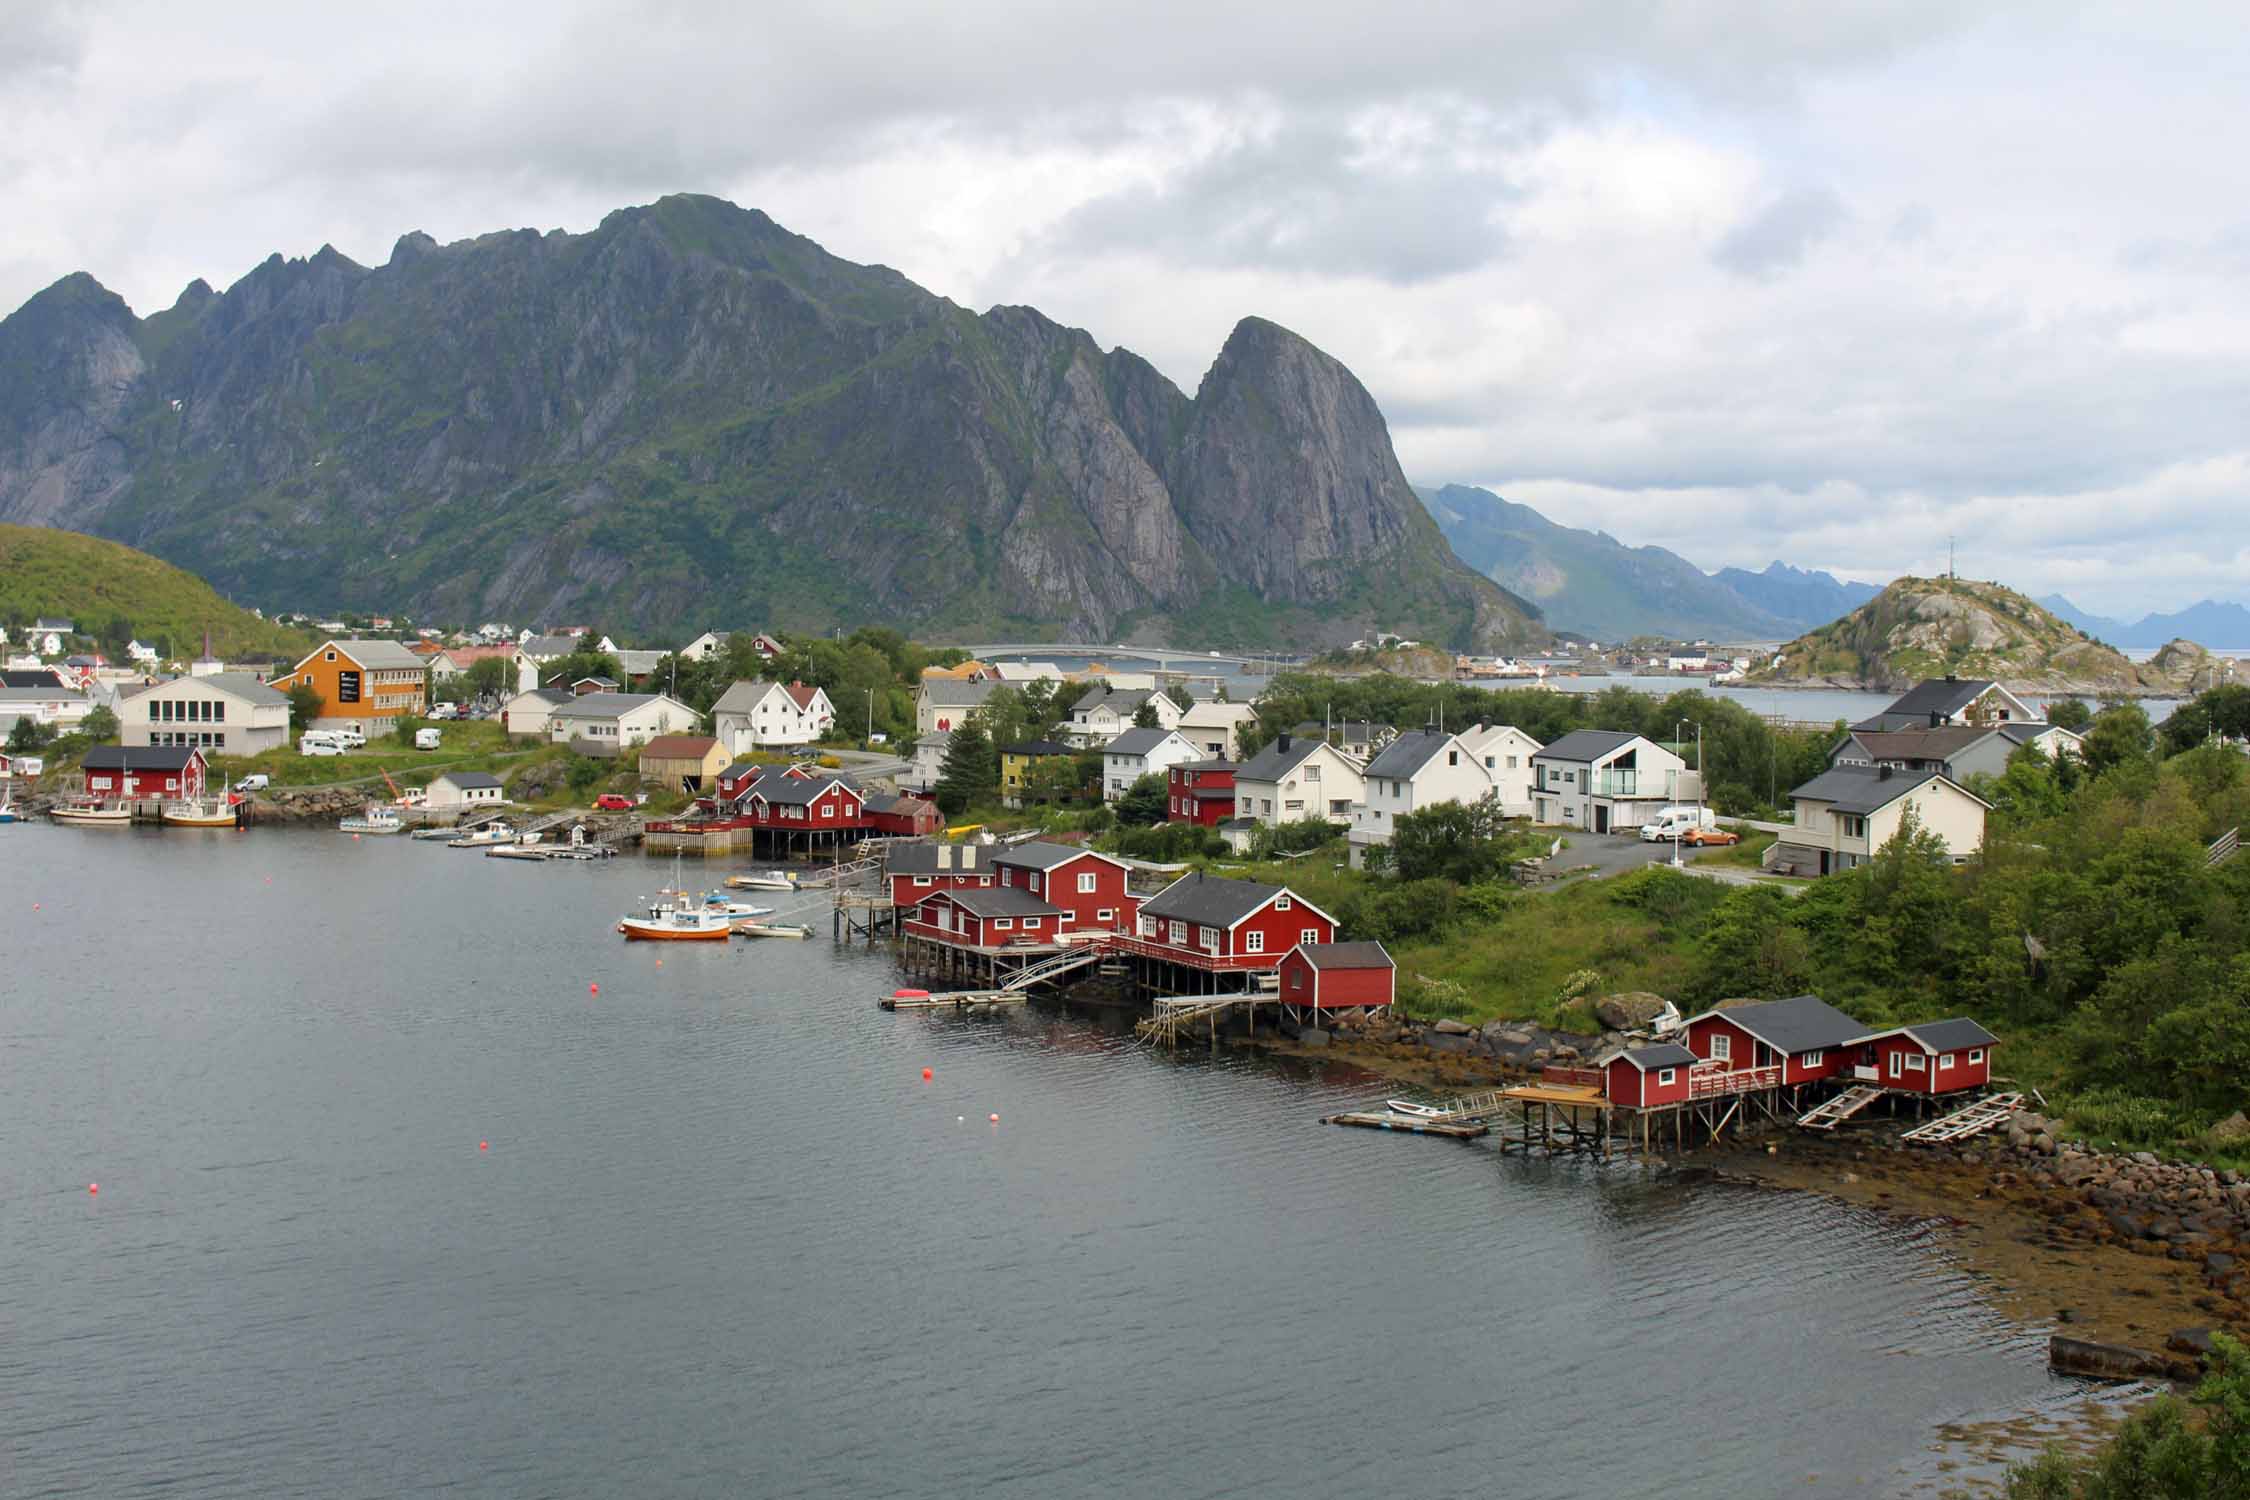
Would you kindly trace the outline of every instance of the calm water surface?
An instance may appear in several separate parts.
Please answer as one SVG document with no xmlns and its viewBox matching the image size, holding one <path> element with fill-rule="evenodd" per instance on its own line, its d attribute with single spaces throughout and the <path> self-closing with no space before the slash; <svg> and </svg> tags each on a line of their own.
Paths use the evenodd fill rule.
<svg viewBox="0 0 2250 1500">
<path fill-rule="evenodd" d="M 1890 1495 L 1925 1471 L 1936 1422 L 2067 1392 L 2041 1373 L 2038 1339 L 1999 1320 L 1921 1232 L 1823 1202 L 1318 1126 L 1320 1113 L 1382 1094 L 1365 1075 L 1152 1056 L 1090 1021 L 1030 1011 L 997 1023 L 880 1013 L 872 998 L 896 982 L 884 956 L 811 944 L 625 945 L 611 923 L 668 872 L 636 859 L 567 869 L 333 834 L 126 832 L 17 825 L 0 834 L 0 1494 L 19 1495 L 1283 1495 Z"/>
</svg>

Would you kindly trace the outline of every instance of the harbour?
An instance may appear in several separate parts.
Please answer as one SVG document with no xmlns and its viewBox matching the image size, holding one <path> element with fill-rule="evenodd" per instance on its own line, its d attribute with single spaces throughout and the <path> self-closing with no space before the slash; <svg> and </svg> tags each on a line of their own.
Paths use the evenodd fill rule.
<svg viewBox="0 0 2250 1500">
<path fill-rule="evenodd" d="M 1383 1089 L 1361 1068 L 1144 1046 L 1128 1012 L 1025 1003 L 889 1014 L 867 1001 L 901 986 L 888 943 L 623 944 L 609 926 L 666 877 L 655 861 L 591 861 L 557 882 L 393 840 L 274 830 L 223 840 L 12 827 L 0 898 L 27 972 L 7 1015 L 11 1073 L 0 1130 L 31 1145 L 0 1160 L 0 1302 L 15 1359 L 0 1369 L 0 1434 L 29 1490 L 93 1495 L 345 1489 L 379 1467 L 389 1493 L 481 1476 L 493 1494 L 747 1491 L 783 1471 L 801 1494 L 1253 1493 L 1287 1473 L 1293 1494 L 1361 1497 L 1370 1465 L 1410 1488 L 1588 1496 L 1659 1489 L 1692 1451 L 1696 1485 L 1819 1496 L 1906 1492 L 1928 1478 L 1935 1425 L 2011 1403 L 2060 1403 L 2083 1388 L 2045 1374 L 2039 1336 L 2002 1317 L 1917 1227 L 1806 1195 L 1756 1192 L 1589 1153 L 1512 1152 L 1320 1127 Z M 1374 1425 L 1355 1417 L 1379 1350 L 1446 1368 L 1449 1378 Z M 71 1419 L 190 1348 L 205 1377 L 142 1388 L 128 1423 L 97 1444 L 72 1437 Z M 108 924 L 103 910 L 194 889 L 197 923 Z M 1739 1357 L 1732 1382 L 1708 1382 L 1701 1361 L 1646 1357 L 1724 1335 Z M 1639 1438 L 1622 1452 L 1596 1392 L 1631 1389 Z M 273 939 L 312 924 L 334 936 L 315 950 Z M 1704 1433 L 1756 1428 L 1758 1444 L 1710 1444 Z M 1853 1420 L 1831 1416 L 1847 1380 Z"/>
</svg>

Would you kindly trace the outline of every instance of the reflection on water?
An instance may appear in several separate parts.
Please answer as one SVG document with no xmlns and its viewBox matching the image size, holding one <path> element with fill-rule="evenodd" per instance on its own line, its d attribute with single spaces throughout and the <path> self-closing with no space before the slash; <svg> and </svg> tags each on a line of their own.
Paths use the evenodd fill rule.
<svg viewBox="0 0 2250 1500">
<path fill-rule="evenodd" d="M 1383 1092 L 1349 1066 L 1152 1055 L 1113 1013 L 1028 1011 L 980 1021 L 876 1009 L 895 977 L 883 953 L 810 944 L 625 945 L 611 924 L 668 871 L 632 860 L 562 869 L 386 841 L 269 831 L 205 838 L 18 827 L 7 831 L 0 895 L 12 980 L 1 1003 L 0 1432 L 12 1493 L 118 1496 L 354 1493 L 922 1495 L 1470 1493 L 1505 1479 L 1511 1496 L 1883 1493 L 1942 1421 L 2051 1390 L 2035 1351 L 1908 1228 L 1829 1202 L 1571 1162 L 1502 1158 L 1488 1147 L 1320 1128 L 1317 1117 Z"/>
</svg>

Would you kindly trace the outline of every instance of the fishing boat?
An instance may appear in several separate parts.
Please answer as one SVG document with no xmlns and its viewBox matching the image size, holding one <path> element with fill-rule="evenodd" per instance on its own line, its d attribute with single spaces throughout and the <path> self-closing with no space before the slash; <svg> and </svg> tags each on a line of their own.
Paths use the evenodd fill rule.
<svg viewBox="0 0 2250 1500">
<path fill-rule="evenodd" d="M 448 848 L 476 848 L 502 844 L 515 844 L 518 837 L 515 830 L 505 822 L 495 822 L 482 825 L 467 833 L 459 835 L 448 841 Z"/>
<path fill-rule="evenodd" d="M 732 930 L 738 935 L 749 938 L 807 939 L 813 936 L 813 929 L 805 924 L 791 923 L 770 923 L 754 919 L 744 920 L 733 921 Z"/>
<path fill-rule="evenodd" d="M 728 887 L 740 889 L 793 890 L 798 887 L 795 877 L 785 872 L 764 871 L 743 873 L 727 876 L 725 883 Z"/>
<path fill-rule="evenodd" d="M 163 804 L 161 818 L 163 825 L 169 827 L 214 828 L 233 828 L 239 825 L 237 802 L 226 796 L 169 801 Z"/>
<path fill-rule="evenodd" d="M 347 817 L 339 821 L 339 831 L 356 834 L 397 834 L 404 830 L 403 818 L 397 808 L 380 804 L 369 804 L 361 814 Z"/>
<path fill-rule="evenodd" d="M 729 918 L 723 913 L 708 910 L 682 893 L 668 902 L 660 900 L 651 903 L 645 916 L 630 916 L 620 919 L 617 930 L 630 940 L 723 941 L 729 936 Z"/>
<path fill-rule="evenodd" d="M 9 824 L 18 820 L 18 816 L 12 801 L 4 792 L 0 792 L 0 824 Z"/>
<path fill-rule="evenodd" d="M 49 816 L 54 822 L 75 826 L 127 826 L 130 821 L 130 809 L 122 803 L 103 803 L 91 801 L 82 801 L 58 805 L 50 809 Z"/>
</svg>

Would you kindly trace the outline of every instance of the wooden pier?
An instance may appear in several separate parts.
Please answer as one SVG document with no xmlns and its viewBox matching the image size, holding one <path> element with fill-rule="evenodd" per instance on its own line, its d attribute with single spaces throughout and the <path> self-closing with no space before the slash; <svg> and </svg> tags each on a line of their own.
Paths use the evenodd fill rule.
<svg viewBox="0 0 2250 1500">
<path fill-rule="evenodd" d="M 895 1011 L 952 1009 L 965 1010 L 977 1007 L 1026 1002 L 1029 997 L 1027 990 L 969 990 L 938 992 L 903 992 L 881 997 L 877 1003 L 882 1010 Z"/>
<path fill-rule="evenodd" d="M 1382 1111 L 1350 1111 L 1322 1118 L 1322 1123 L 1467 1140 L 1483 1137 L 1489 1133 L 1490 1127 L 1482 1123 L 1453 1123 L 1429 1120 Z"/>
</svg>

